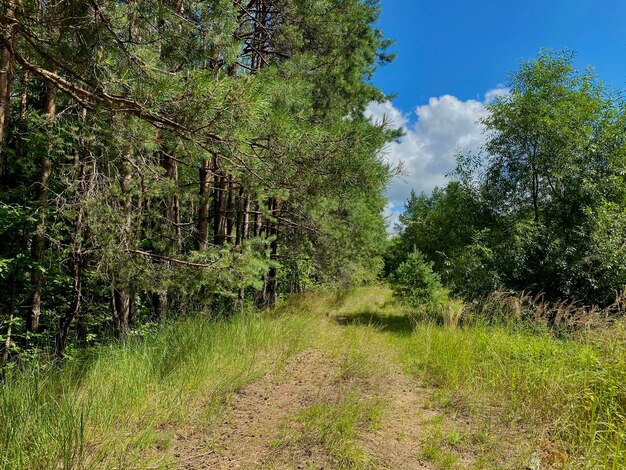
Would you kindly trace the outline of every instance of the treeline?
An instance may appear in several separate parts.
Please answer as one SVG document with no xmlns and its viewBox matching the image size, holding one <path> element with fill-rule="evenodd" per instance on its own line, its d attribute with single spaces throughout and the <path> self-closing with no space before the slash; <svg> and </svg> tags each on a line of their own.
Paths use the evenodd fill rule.
<svg viewBox="0 0 626 470">
<path fill-rule="evenodd" d="M 384 192 L 390 169 L 376 155 L 394 132 L 363 117 L 368 102 L 385 98 L 368 80 L 378 65 L 391 59 L 385 52 L 388 44 L 374 25 L 378 15 L 377 2 L 356 0 L 129 0 L 5 0 L 1 2 L 0 127 L 0 296 L 3 363 L 18 352 L 53 345 L 60 356 L 69 345 L 82 345 L 111 335 L 124 336 L 144 324 L 164 321 L 167 317 L 205 308 L 224 315 L 247 303 L 270 308 L 280 293 L 298 291 L 311 283 L 353 282 L 374 277 L 382 264 L 381 249 L 385 241 Z"/>
<path fill-rule="evenodd" d="M 483 122 L 487 139 L 480 155 L 461 155 L 451 182 L 429 195 L 412 193 L 400 218 L 400 234 L 392 242 L 386 258 L 386 273 L 405 273 L 407 266 L 429 262 L 443 283 L 464 299 L 474 299 L 498 290 L 543 294 L 548 301 L 575 301 L 602 306 L 609 304 L 626 285 L 626 110 L 620 93 L 610 90 L 588 70 L 580 72 L 575 69 L 571 52 L 542 52 L 536 60 L 526 62 L 511 76 L 510 93 L 487 106 L 488 113 Z M 427 288 L 432 278 L 422 275 L 419 288 Z M 410 257 L 416 250 L 422 255 Z"/>
</svg>

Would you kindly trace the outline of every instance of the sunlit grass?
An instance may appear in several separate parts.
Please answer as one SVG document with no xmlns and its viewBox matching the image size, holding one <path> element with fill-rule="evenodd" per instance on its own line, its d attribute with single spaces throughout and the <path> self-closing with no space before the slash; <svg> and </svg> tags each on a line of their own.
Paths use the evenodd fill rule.
<svg viewBox="0 0 626 470">
<path fill-rule="evenodd" d="M 319 401 L 311 405 L 297 415 L 294 419 L 296 425 L 290 424 L 275 445 L 299 448 L 308 448 L 320 445 L 334 462 L 333 468 L 350 469 L 363 469 L 376 468 L 374 460 L 358 441 L 359 434 L 365 429 L 376 427 L 383 409 L 383 404 L 380 400 L 363 397 L 357 389 L 352 389 L 334 401 L 327 400 Z"/>
<path fill-rule="evenodd" d="M 166 327 L 146 338 L 100 348 L 92 352 L 88 358 L 67 363 L 60 370 L 30 366 L 11 372 L 0 389 L 0 439 L 2 443 L 0 467 L 8 469 L 53 468 L 134 467 L 145 450 L 153 447 L 166 448 L 171 438 L 166 428 L 206 415 L 203 411 L 215 398 L 224 397 L 261 375 L 283 357 L 291 355 L 304 347 L 308 338 L 315 336 L 313 318 L 303 315 L 262 316 L 249 314 L 224 322 L 210 322 L 202 316 L 186 319 Z"/>
<path fill-rule="evenodd" d="M 626 468 L 626 328 L 620 323 L 568 337 L 555 337 L 543 328 L 472 323 L 457 328 L 412 320 L 405 309 L 396 304 L 384 286 L 355 289 L 339 296 L 314 292 L 289 300 L 273 313 L 240 315 L 228 321 L 212 322 L 200 315 L 181 320 L 144 337 L 94 349 L 84 358 L 72 360 L 61 366 L 28 364 L 10 370 L 0 388 L 0 468 L 13 469 L 63 468 L 145 468 L 155 464 L 168 465 L 168 451 L 175 443 L 175 430 L 183 426 L 208 427 L 218 418 L 229 395 L 254 380 L 279 367 L 304 348 L 314 347 L 336 362 L 336 380 L 344 384 L 332 399 L 319 400 L 295 417 L 298 426 L 283 436 L 285 444 L 321 446 L 343 468 L 369 467 L 375 464 L 359 443 L 358 434 L 374 427 L 381 413 L 386 413 L 385 402 L 360 394 L 360 387 L 380 384 L 393 365 L 420 379 L 432 389 L 431 404 L 443 417 L 460 412 L 470 417 L 472 429 L 437 429 L 425 422 L 421 455 L 443 469 L 456 465 L 457 450 L 473 453 L 489 468 L 499 461 L 494 449 L 516 432 L 544 462 L 557 468 Z M 384 398 L 384 386 L 375 390 Z M 521 460 L 530 456 L 525 448 Z"/>
</svg>

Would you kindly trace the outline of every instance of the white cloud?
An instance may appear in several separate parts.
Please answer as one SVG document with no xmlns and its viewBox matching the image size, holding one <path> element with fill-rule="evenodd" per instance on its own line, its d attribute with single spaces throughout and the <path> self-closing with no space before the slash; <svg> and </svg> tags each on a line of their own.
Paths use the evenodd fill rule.
<svg viewBox="0 0 626 470">
<path fill-rule="evenodd" d="M 401 210 L 399 210 L 390 202 L 385 206 L 383 214 L 387 222 L 388 231 L 391 233 L 394 232 L 395 225 L 399 223 L 399 217 L 401 213 Z"/>
<path fill-rule="evenodd" d="M 488 104 L 495 102 L 498 98 L 502 98 L 508 96 L 510 92 L 509 88 L 508 88 L 503 85 L 498 85 L 498 87 L 488 91 L 485 95 L 485 103 Z"/>
<path fill-rule="evenodd" d="M 453 171 L 456 165 L 456 157 L 459 153 L 478 152 L 485 141 L 484 128 L 478 121 L 487 114 L 485 105 L 509 92 L 501 86 L 487 92 L 483 101 L 473 100 L 462 101 L 451 95 L 430 98 L 428 104 L 417 107 L 415 111 L 416 120 L 411 124 L 411 116 L 402 114 L 391 102 L 373 103 L 368 107 L 367 114 L 374 122 L 380 122 L 384 118 L 388 120 L 392 126 L 402 128 L 406 134 L 396 142 L 390 143 L 384 150 L 384 156 L 393 165 L 403 164 L 405 171 L 403 177 L 395 178 L 390 187 L 388 193 L 390 203 L 388 214 L 392 221 L 396 219 L 411 191 L 431 193 L 435 186 L 444 186 L 447 181 L 446 175 Z"/>
</svg>

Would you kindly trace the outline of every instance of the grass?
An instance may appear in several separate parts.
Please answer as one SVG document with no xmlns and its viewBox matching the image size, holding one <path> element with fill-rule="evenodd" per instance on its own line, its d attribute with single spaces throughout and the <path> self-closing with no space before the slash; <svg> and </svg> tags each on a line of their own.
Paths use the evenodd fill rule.
<svg viewBox="0 0 626 470">
<path fill-rule="evenodd" d="M 168 326 L 142 340 L 134 340 L 97 349 L 84 359 L 68 363 L 60 369 L 28 366 L 10 373 L 0 391 L 0 441 L 2 448 L 0 467 L 5 469 L 66 468 L 143 468 L 146 448 L 164 449 L 171 443 L 172 435 L 167 430 L 192 419 L 218 413 L 219 407 L 214 406 L 240 387 L 265 373 L 278 361 L 295 353 L 305 347 L 307 338 L 314 337 L 315 322 L 310 316 L 285 314 L 272 316 L 242 315 L 228 322 L 212 323 L 200 315 Z"/>
<path fill-rule="evenodd" d="M 376 468 L 374 460 L 360 444 L 358 440 L 359 434 L 365 429 L 375 428 L 383 411 L 383 405 L 380 400 L 363 397 L 359 390 L 353 389 L 337 400 L 324 400 L 316 402 L 297 415 L 285 428 L 283 434 L 275 444 L 277 446 L 286 446 L 290 448 L 311 448 L 317 446 L 323 448 L 333 461 L 333 468 L 346 469 L 361 469 Z"/>
<path fill-rule="evenodd" d="M 518 425 L 521 429 L 534 430 L 535 438 L 544 441 L 546 460 L 555 467 L 566 466 L 573 468 L 624 468 L 626 461 L 624 442 L 626 427 L 623 411 L 626 395 L 624 376 L 626 367 L 623 343 L 612 337 L 601 343 L 569 340 L 558 340 L 546 335 L 540 336 L 509 330 L 504 327 L 473 326 L 448 331 L 434 325 L 417 325 L 411 341 L 404 343 L 402 359 L 408 370 L 422 377 L 435 387 L 454 397 L 451 403 L 476 415 L 498 416 L 503 421 Z"/>
<path fill-rule="evenodd" d="M 24 365 L 10 370 L 0 390 L 0 469 L 92 468 L 143 468 L 172 465 L 167 456 L 175 440 L 175 431 L 186 426 L 209 429 L 220 415 L 229 396 L 250 382 L 278 368 L 301 350 L 313 347 L 336 360 L 339 385 L 331 397 L 320 397 L 291 419 L 276 444 L 297 447 L 315 446 L 323 448 L 341 468 L 366 468 L 378 465 L 359 437 L 375 428 L 389 410 L 383 396 L 363 392 L 366 386 L 383 383 L 391 367 L 402 370 L 430 387 L 429 402 L 436 419 L 424 420 L 420 456 L 440 468 L 457 468 L 467 455 L 474 455 L 474 468 L 518 468 L 539 457 L 546 468 L 626 468 L 626 326 L 619 322 L 577 334 L 554 336 L 546 328 L 525 327 L 519 323 L 492 325 L 462 322 L 456 328 L 411 320 L 406 311 L 392 300 L 386 287 L 370 287 L 336 295 L 312 293 L 288 300 L 274 313 L 241 315 L 225 322 L 211 322 L 201 315 L 178 321 L 142 338 L 95 349 L 84 358 L 73 360 L 60 367 Z"/>
</svg>

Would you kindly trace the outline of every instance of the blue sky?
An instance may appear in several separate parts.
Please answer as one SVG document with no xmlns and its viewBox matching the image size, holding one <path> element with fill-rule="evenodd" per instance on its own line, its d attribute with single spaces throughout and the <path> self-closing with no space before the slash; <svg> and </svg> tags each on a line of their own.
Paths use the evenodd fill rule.
<svg viewBox="0 0 626 470">
<path fill-rule="evenodd" d="M 521 60 L 533 58 L 541 47 L 557 50 L 568 48 L 577 51 L 576 65 L 581 68 L 592 64 L 599 77 L 609 85 L 621 89 L 626 89 L 626 0 L 615 0 L 381 0 L 382 12 L 380 26 L 386 36 L 397 41 L 393 49 L 397 54 L 395 62 L 379 70 L 373 80 L 386 92 L 397 96 L 392 103 L 372 105 L 369 112 L 375 120 L 385 114 L 406 130 L 407 135 L 400 143 L 391 145 L 386 150 L 387 158 L 394 163 L 404 160 L 408 174 L 394 182 L 389 190 L 390 213 L 397 213 L 411 188 L 428 192 L 436 185 L 445 184 L 445 174 L 453 169 L 457 151 L 476 151 L 484 140 L 481 127 L 475 122 L 484 114 L 484 103 L 502 92 L 509 72 L 515 69 Z"/>
</svg>

